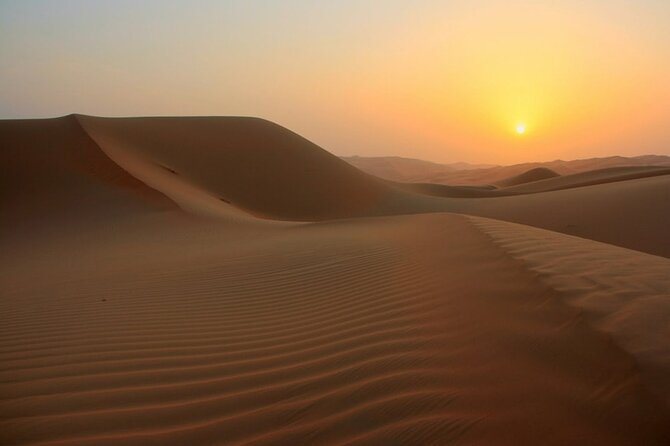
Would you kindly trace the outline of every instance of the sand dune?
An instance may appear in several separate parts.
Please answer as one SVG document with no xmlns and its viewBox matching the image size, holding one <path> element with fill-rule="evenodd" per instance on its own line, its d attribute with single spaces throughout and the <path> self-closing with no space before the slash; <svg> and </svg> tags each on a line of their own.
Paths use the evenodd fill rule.
<svg viewBox="0 0 670 446">
<path fill-rule="evenodd" d="M 430 193 L 426 185 L 401 185 L 364 174 L 290 131 L 265 121 L 247 118 L 147 118 L 107 119 L 78 116 L 48 120 L 0 122 L 0 165 L 3 170 L 3 254 L 0 258 L 0 444 L 49 444 L 512 444 L 664 445 L 670 441 L 665 321 L 670 300 L 667 259 L 524 226 L 447 213 L 459 212 L 518 221 L 670 256 L 664 222 L 668 222 L 670 175 L 645 176 L 648 169 L 608 182 L 622 172 L 547 179 L 526 186 L 575 188 L 485 198 L 491 188 L 459 188 L 482 197 L 457 198 Z"/>
<path fill-rule="evenodd" d="M 100 211 L 120 206 L 127 210 L 127 206 L 152 206 L 158 209 L 174 207 L 172 202 L 131 175 L 108 158 L 82 129 L 73 115 L 60 118 L 39 120 L 0 121 L 0 139 L 2 146 L 0 169 L 0 190 L 3 205 L 0 209 L 4 220 L 26 213 L 63 213 L 84 210 L 90 213 L 92 207 Z"/>
<path fill-rule="evenodd" d="M 539 180 L 510 184 L 505 189 L 503 193 L 508 194 L 517 194 L 542 192 L 580 187 L 617 182 L 670 174 L 670 167 L 654 166 L 627 166 L 593 170 L 574 174 L 559 176 L 555 176 Z"/>
<path fill-rule="evenodd" d="M 438 197 L 455 198 L 477 198 L 501 196 L 500 192 L 496 190 L 495 186 L 454 186 L 431 183 L 406 183 L 388 182 L 394 187 L 403 190 L 419 194 Z"/>
<path fill-rule="evenodd" d="M 496 182 L 496 186 L 503 187 L 516 186 L 522 184 L 553 178 L 559 176 L 559 174 L 552 170 L 544 167 L 538 167 L 529 170 L 521 174 L 510 177 Z"/>
<path fill-rule="evenodd" d="M 472 221 L 481 228 L 509 253 L 527 263 L 532 270 L 540 273 L 545 281 L 561 293 L 569 304 L 584 310 L 594 319 L 594 325 L 613 336 L 615 340 L 634 356 L 651 388 L 655 389 L 666 404 L 670 405 L 670 383 L 667 378 L 670 374 L 670 326 L 666 323 L 670 317 L 670 260 L 608 245 L 534 228 L 481 218 L 471 217 Z"/>
<path fill-rule="evenodd" d="M 80 234 L 72 234 L 66 245 L 80 253 L 66 264 L 42 258 L 44 271 L 25 261 L 3 272 L 2 385 L 2 444 L 25 444 L 46 441 L 62 444 L 204 444 L 219 441 L 229 444 L 325 444 L 442 443 L 446 442 L 511 444 L 544 442 L 559 444 L 586 437 L 591 444 L 661 444 L 667 437 L 667 419 L 653 392 L 645 386 L 629 355 L 593 328 L 577 312 L 563 305 L 555 292 L 489 242 L 486 236 L 462 217 L 429 215 L 355 220 L 271 230 L 248 237 L 220 230 L 217 224 L 158 217 L 140 223 L 127 221 L 89 234 L 99 242 L 87 247 Z M 128 245 L 141 256 L 128 256 Z M 40 281 L 33 280 L 34 274 L 45 273 Z"/>
<path fill-rule="evenodd" d="M 670 219 L 670 174 L 657 176 L 540 193 L 471 200 L 449 200 L 449 211 L 498 219 L 547 229 L 670 258 L 670 240 L 667 229 L 667 223 Z"/>
<path fill-rule="evenodd" d="M 473 164 L 465 163 L 461 162 L 448 164 L 441 164 L 423 160 L 399 157 L 370 157 L 353 156 L 349 157 L 341 157 L 343 160 L 357 168 L 374 176 L 393 181 L 410 182 L 423 182 L 432 177 L 454 172 L 494 167 L 493 165 Z"/>
<path fill-rule="evenodd" d="M 135 159 L 144 161 L 144 169 L 151 164 L 247 212 L 261 217 L 289 220 L 316 220 L 376 213 L 391 192 L 377 179 L 361 172 L 293 132 L 268 121 L 254 118 L 133 118 L 104 119 L 80 116 L 79 120 L 99 146 L 113 158 L 130 154 Z"/>
<path fill-rule="evenodd" d="M 287 220 L 310 221 L 378 215 L 389 215 L 447 211 L 491 217 L 576 235 L 658 255 L 670 256 L 670 242 L 663 236 L 669 211 L 666 179 L 669 169 L 658 167 L 619 168 L 558 177 L 497 190 L 486 187 L 464 187 L 389 183 L 360 172 L 312 143 L 281 127 L 263 120 L 248 118 L 98 118 L 77 116 L 90 140 L 98 144 L 98 154 L 104 153 L 136 178 L 168 197 L 190 212 L 258 224 L 258 220 L 248 216 Z M 648 175 L 657 175 L 660 179 L 656 182 L 636 185 Z M 533 197 L 531 193 L 552 191 L 565 188 L 565 193 L 543 194 Z M 636 216 L 635 220 L 618 218 L 623 213 Z"/>
<path fill-rule="evenodd" d="M 391 181 L 476 186 L 497 184 L 510 178 L 521 175 L 534 169 L 548 169 L 561 175 L 567 175 L 594 170 L 616 167 L 657 166 L 670 167 L 670 156 L 654 155 L 645 155 L 633 157 L 614 156 L 610 157 L 563 161 L 559 160 L 547 162 L 526 163 L 506 166 L 486 166 L 470 165 L 466 163 L 440 164 L 425 161 L 393 157 L 343 157 L 347 162 L 368 173 Z"/>
<path fill-rule="evenodd" d="M 614 168 L 600 169 L 561 176 L 557 174 L 535 169 L 503 181 L 495 186 L 491 185 L 469 186 L 456 186 L 433 183 L 402 183 L 390 181 L 387 183 L 405 190 L 438 197 L 467 198 L 501 197 L 515 195 L 520 195 L 589 186 L 670 174 L 670 167 L 656 166 L 628 166 Z"/>
<path fill-rule="evenodd" d="M 666 225 L 670 218 L 670 172 L 666 168 L 652 167 L 602 170 L 558 177 L 497 190 L 474 187 L 420 184 L 395 184 L 400 188 L 419 194 L 424 194 L 424 200 L 415 197 L 404 209 L 408 212 L 446 211 L 492 218 L 528 225 L 603 242 L 660 256 L 670 257 L 670 239 Z"/>
</svg>

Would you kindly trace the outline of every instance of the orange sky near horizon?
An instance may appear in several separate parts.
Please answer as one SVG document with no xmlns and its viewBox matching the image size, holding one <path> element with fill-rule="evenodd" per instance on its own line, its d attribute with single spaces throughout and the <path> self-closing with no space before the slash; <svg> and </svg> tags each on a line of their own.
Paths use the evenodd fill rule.
<svg viewBox="0 0 670 446">
<path fill-rule="evenodd" d="M 296 131 L 337 155 L 393 155 L 449 162 L 504 163 L 617 155 L 670 154 L 670 1 L 573 1 L 557 2 L 477 0 L 439 5 L 431 1 L 403 2 L 327 2 L 331 4 L 295 0 L 282 2 L 157 2 L 99 2 L 69 1 L 59 5 L 31 0 L 0 3 L 0 118 L 57 116 L 74 112 L 99 115 L 249 115 L 267 118 Z M 522 135 L 515 130 L 520 124 L 526 128 Z"/>
</svg>

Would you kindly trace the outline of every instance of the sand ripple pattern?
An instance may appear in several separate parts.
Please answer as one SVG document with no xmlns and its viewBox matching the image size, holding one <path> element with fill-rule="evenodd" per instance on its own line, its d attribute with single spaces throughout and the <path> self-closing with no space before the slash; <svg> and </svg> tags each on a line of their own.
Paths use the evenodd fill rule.
<svg viewBox="0 0 670 446">
<path fill-rule="evenodd" d="M 421 442 L 421 438 L 456 438 L 476 420 L 450 416 L 450 405 L 455 395 L 444 367 L 446 358 L 432 353 L 441 333 L 431 317 L 437 295 L 418 266 L 392 246 L 361 242 L 291 250 L 289 257 L 270 249 L 222 259 L 205 267 L 147 270 L 133 276 L 129 271 L 112 272 L 110 277 L 68 278 L 57 284 L 57 297 L 47 298 L 55 290 L 32 288 L 32 300 L 46 302 L 40 307 L 17 305 L 28 284 L 16 284 L 2 302 L 3 324 L 0 345 L 3 444 L 190 444 L 199 443 L 252 444 L 341 443 L 360 444 L 390 438 Z M 332 256 L 318 255 L 325 248 Z"/>
<path fill-rule="evenodd" d="M 667 419 L 640 380 L 632 358 L 588 324 L 580 313 L 557 298 L 556 293 L 494 243 L 464 216 L 424 215 L 361 219 L 249 230 L 174 214 L 160 214 L 88 229 L 90 233 L 64 235 L 27 256 L 14 247 L 17 261 L 0 271 L 3 294 L 0 305 L 0 445 L 246 445 L 567 444 L 576 438 L 603 445 L 668 444 Z"/>
</svg>

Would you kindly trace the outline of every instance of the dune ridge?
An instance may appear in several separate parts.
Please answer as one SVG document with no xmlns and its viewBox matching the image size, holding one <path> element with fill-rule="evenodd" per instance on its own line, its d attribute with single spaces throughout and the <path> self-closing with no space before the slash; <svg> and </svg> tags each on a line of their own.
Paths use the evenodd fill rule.
<svg viewBox="0 0 670 446">
<path fill-rule="evenodd" d="M 649 387 L 658 393 L 670 408 L 670 384 L 667 379 L 670 374 L 670 345 L 666 342 L 670 337 L 670 329 L 666 323 L 670 315 L 670 260 L 593 241 L 589 241 L 536 228 L 477 217 L 468 217 L 472 221 L 515 258 L 523 260 L 534 271 L 540 273 L 549 285 L 562 293 L 567 302 L 588 312 L 596 320 L 595 325 L 609 334 L 635 357 L 650 383 Z"/>
<path fill-rule="evenodd" d="M 508 194 L 518 194 L 535 193 L 604 184 L 645 178 L 670 174 L 670 167 L 656 166 L 623 166 L 592 170 L 578 173 L 560 176 L 557 175 L 539 180 L 523 182 L 506 186 L 501 192 Z"/>
<path fill-rule="evenodd" d="M 670 258 L 670 239 L 667 235 L 667 223 L 670 219 L 670 175 L 664 174 L 614 182 L 608 182 L 575 188 L 567 188 L 538 193 L 468 200 L 449 201 L 449 211 L 518 223 L 598 241 Z"/>
<path fill-rule="evenodd" d="M 344 157 L 345 160 L 361 170 L 384 179 L 393 181 L 475 186 L 489 184 L 495 184 L 506 179 L 520 175 L 537 168 L 548 169 L 562 175 L 566 175 L 615 167 L 653 166 L 670 167 L 670 156 L 660 155 L 644 155 L 632 157 L 615 156 L 598 158 L 571 160 L 558 160 L 546 162 L 533 162 L 506 166 L 486 165 L 470 165 L 466 163 L 444 164 L 433 163 L 427 161 L 394 157 Z"/>
</svg>

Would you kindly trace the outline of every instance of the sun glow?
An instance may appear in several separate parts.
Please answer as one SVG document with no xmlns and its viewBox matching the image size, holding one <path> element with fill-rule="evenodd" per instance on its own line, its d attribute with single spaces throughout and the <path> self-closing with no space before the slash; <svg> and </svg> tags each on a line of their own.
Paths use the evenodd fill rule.
<svg viewBox="0 0 670 446">
<path fill-rule="evenodd" d="M 526 131 L 526 124 L 522 123 L 518 123 L 516 127 L 516 133 L 520 135 L 523 135 Z"/>
</svg>

